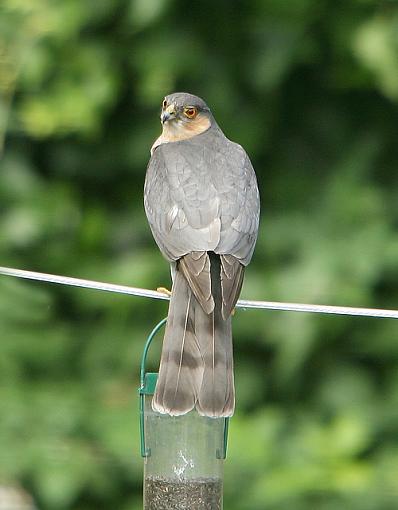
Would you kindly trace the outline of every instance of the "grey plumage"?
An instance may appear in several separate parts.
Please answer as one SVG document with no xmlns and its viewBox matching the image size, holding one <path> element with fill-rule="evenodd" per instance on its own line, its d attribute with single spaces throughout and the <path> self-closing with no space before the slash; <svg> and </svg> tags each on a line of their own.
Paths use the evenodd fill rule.
<svg viewBox="0 0 398 510">
<path fill-rule="evenodd" d="M 234 390 L 231 321 L 231 313 L 239 296 L 243 280 L 244 268 L 250 262 L 257 235 L 259 216 L 259 197 L 255 174 L 249 159 L 243 148 L 227 139 L 214 120 L 206 104 L 196 96 L 181 93 L 165 98 L 178 104 L 193 105 L 210 117 L 211 125 L 205 132 L 184 140 L 161 144 L 154 150 L 147 169 L 144 194 L 144 205 L 152 232 L 161 251 L 175 269 L 171 300 L 163 345 L 158 381 L 153 401 L 154 410 L 173 415 L 183 414 L 196 407 L 199 413 L 208 416 L 231 416 L 234 410 Z"/>
</svg>

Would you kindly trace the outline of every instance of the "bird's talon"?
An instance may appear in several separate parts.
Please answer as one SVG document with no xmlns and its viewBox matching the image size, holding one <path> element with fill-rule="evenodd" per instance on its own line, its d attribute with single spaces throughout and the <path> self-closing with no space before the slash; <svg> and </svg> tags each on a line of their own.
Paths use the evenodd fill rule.
<svg viewBox="0 0 398 510">
<path fill-rule="evenodd" d="M 165 294 L 170 297 L 171 297 L 172 294 L 171 291 L 164 287 L 158 287 L 156 290 L 161 293 Z"/>
</svg>

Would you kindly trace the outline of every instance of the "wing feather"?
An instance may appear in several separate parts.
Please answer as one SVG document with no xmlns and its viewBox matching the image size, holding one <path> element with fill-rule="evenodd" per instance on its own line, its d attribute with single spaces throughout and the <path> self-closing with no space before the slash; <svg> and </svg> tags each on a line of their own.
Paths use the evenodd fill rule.
<svg viewBox="0 0 398 510">
<path fill-rule="evenodd" d="M 202 252 L 193 252 L 182 257 L 179 261 L 179 267 L 187 280 L 191 289 L 204 311 L 208 314 L 212 312 L 214 308 L 214 300 L 212 295 L 211 280 L 210 270 L 211 270 L 209 254 L 203 250 Z"/>
<path fill-rule="evenodd" d="M 240 294 L 243 282 L 244 272 L 244 267 L 237 258 L 231 255 L 220 255 L 221 262 L 221 266 L 220 270 L 221 274 L 221 284 L 222 306 L 222 316 L 225 321 L 230 315 L 235 306 Z"/>
</svg>

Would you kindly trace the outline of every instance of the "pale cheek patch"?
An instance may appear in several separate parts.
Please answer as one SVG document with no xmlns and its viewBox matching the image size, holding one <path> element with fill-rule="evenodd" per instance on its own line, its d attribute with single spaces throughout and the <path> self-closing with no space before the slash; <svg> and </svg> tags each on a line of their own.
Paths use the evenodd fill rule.
<svg viewBox="0 0 398 510">
<path fill-rule="evenodd" d="M 172 142 L 187 139 L 202 133 L 211 127 L 211 123 L 207 116 L 199 114 L 194 120 L 167 122 L 163 127 L 163 131 L 160 138 L 162 143 Z"/>
<path fill-rule="evenodd" d="M 210 127 L 210 121 L 207 116 L 201 115 L 199 114 L 195 119 L 190 121 L 185 124 L 185 127 L 186 131 L 193 134 L 192 136 L 199 134 L 200 134 L 205 131 Z"/>
</svg>

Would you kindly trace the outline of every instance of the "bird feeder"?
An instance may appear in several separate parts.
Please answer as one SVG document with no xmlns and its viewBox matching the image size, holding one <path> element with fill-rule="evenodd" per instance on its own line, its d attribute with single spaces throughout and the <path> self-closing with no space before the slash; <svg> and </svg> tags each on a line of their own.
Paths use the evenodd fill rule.
<svg viewBox="0 0 398 510">
<path fill-rule="evenodd" d="M 153 329 L 146 342 L 141 362 L 139 395 L 140 399 L 140 428 L 141 454 L 144 459 L 144 510 L 221 510 L 223 505 L 223 462 L 226 456 L 228 429 L 228 418 L 210 418 L 201 416 L 194 410 L 182 416 L 171 416 L 153 411 L 151 403 L 157 380 L 157 373 L 147 373 L 145 369 L 147 354 L 153 338 L 165 323 L 165 318 Z"/>
</svg>

